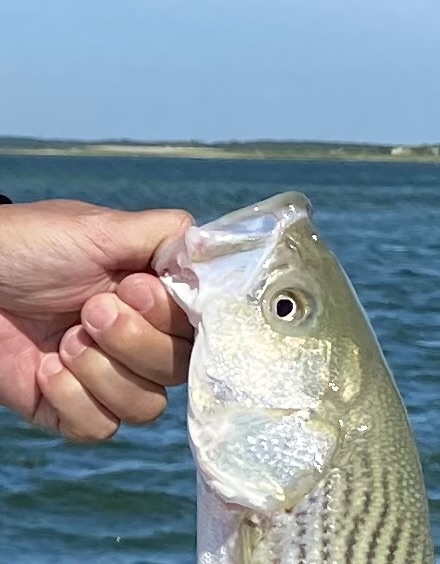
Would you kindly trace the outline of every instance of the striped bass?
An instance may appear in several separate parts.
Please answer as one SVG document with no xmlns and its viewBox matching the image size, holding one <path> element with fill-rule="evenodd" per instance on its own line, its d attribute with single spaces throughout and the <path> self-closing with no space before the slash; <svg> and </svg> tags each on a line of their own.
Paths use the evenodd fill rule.
<svg viewBox="0 0 440 564">
<path fill-rule="evenodd" d="M 200 227 L 190 227 L 182 237 L 159 251 L 155 268 L 177 302 L 187 313 L 196 330 L 189 377 L 188 431 L 198 473 L 198 564 L 434 564 L 427 501 L 418 453 L 403 402 L 371 326 L 344 271 L 312 225 L 311 203 L 301 194 L 292 192 L 279 195 Z"/>
</svg>

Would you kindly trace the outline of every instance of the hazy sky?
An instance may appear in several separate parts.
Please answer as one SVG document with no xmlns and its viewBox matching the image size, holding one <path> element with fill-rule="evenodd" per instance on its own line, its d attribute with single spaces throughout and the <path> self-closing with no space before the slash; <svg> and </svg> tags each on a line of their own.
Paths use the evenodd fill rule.
<svg viewBox="0 0 440 564">
<path fill-rule="evenodd" d="M 31 0 L 0 0 L 0 134 L 72 138 L 202 139 L 200 140 L 262 138 L 314 139 L 414 143 L 440 141 L 440 0 Z"/>
</svg>

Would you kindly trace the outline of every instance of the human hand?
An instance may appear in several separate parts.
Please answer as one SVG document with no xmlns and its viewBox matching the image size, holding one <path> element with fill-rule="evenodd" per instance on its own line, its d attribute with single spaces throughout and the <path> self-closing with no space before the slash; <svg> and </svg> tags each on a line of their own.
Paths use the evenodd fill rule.
<svg viewBox="0 0 440 564">
<path fill-rule="evenodd" d="M 144 423 L 159 417 L 166 405 L 166 386 L 182 383 L 186 377 L 191 346 L 192 331 L 184 314 L 169 297 L 149 266 L 156 249 L 163 240 L 175 236 L 193 221 L 184 211 L 159 210 L 140 212 L 124 212 L 73 201 L 46 201 L 37 203 L 0 207 L 0 403 L 14 410 L 34 423 L 60 432 L 70 439 L 82 441 L 104 439 L 113 435 L 121 422 Z"/>
</svg>

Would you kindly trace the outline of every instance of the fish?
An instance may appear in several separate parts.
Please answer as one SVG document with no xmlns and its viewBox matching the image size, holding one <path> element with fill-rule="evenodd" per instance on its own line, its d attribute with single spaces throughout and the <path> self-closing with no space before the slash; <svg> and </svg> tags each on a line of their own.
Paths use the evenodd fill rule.
<svg viewBox="0 0 440 564">
<path fill-rule="evenodd" d="M 289 191 L 231 213 L 201 227 L 191 226 L 177 239 L 159 248 L 154 267 L 163 283 L 196 329 L 188 382 L 188 438 L 197 469 L 197 563 L 208 564 L 435 564 L 427 499 L 417 447 L 406 410 L 392 374 L 366 314 L 344 270 L 313 224 L 313 206 L 304 194 Z"/>
</svg>

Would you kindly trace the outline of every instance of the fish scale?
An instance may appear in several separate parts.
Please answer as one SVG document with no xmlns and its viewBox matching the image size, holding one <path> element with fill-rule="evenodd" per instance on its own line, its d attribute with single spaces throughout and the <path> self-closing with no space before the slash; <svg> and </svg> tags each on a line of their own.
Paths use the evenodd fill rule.
<svg viewBox="0 0 440 564">
<path fill-rule="evenodd" d="M 191 227 L 180 239 L 159 250 L 156 269 L 176 302 L 187 312 L 197 331 L 190 367 L 188 421 L 190 444 L 198 469 L 198 564 L 435 564 L 425 491 L 417 449 L 402 399 L 369 322 L 341 266 L 312 226 L 310 202 L 301 194 L 286 193 L 238 211 L 201 228 Z"/>
</svg>

